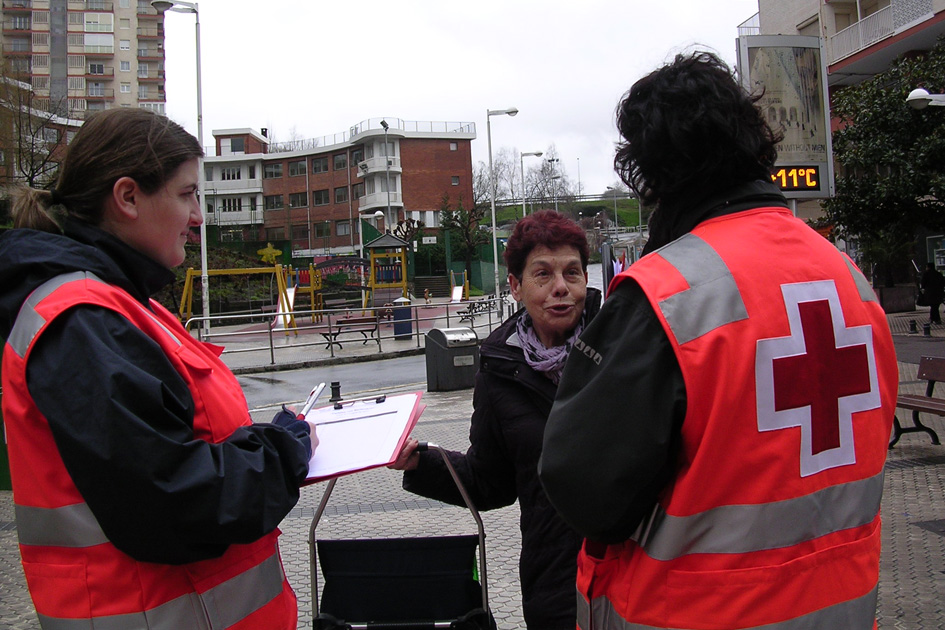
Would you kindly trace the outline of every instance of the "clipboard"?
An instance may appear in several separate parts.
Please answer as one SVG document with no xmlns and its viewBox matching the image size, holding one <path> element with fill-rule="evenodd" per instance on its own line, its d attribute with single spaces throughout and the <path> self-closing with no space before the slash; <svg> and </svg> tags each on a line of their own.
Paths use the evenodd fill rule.
<svg viewBox="0 0 945 630">
<path fill-rule="evenodd" d="M 342 402 L 311 410 L 306 416 L 306 420 L 314 423 L 319 443 L 309 463 L 309 471 L 304 485 L 310 484 L 369 469 L 385 466 L 395 461 L 402 447 L 418 420 L 425 406 L 421 404 L 422 391 L 404 394 L 381 396 Z"/>
</svg>

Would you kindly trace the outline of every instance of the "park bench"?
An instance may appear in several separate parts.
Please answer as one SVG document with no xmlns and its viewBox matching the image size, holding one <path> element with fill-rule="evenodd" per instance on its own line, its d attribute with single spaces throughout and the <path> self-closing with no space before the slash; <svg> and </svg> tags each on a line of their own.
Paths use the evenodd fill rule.
<svg viewBox="0 0 945 630">
<path fill-rule="evenodd" d="M 920 419 L 921 412 L 945 417 L 945 399 L 933 396 L 936 382 L 945 381 L 945 358 L 922 356 L 920 360 L 917 378 L 927 381 L 926 395 L 898 395 L 896 407 L 912 411 L 913 427 L 903 427 L 898 418 L 894 419 L 894 435 L 889 445 L 891 449 L 904 433 L 923 432 L 930 434 L 932 445 L 939 445 L 940 441 L 936 432 L 931 428 L 923 424 Z"/>
<path fill-rule="evenodd" d="M 350 317 L 338 317 L 325 328 L 321 329 L 319 332 L 327 342 L 326 349 L 330 349 L 332 345 L 336 345 L 340 348 L 344 348 L 338 340 L 339 336 L 346 333 L 361 333 L 364 345 L 371 340 L 377 342 L 380 348 L 380 340 L 378 330 L 378 318 L 374 316 L 352 316 Z"/>
</svg>

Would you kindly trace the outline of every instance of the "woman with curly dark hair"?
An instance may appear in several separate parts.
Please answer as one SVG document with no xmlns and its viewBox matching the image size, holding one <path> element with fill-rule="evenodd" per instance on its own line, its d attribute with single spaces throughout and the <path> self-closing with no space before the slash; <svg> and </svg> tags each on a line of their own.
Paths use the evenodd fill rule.
<svg viewBox="0 0 945 630">
<path fill-rule="evenodd" d="M 470 445 L 466 452 L 449 452 L 449 456 L 478 510 L 499 508 L 520 502 L 522 539 L 520 565 L 524 617 L 528 628 L 535 630 L 573 630 L 576 611 L 574 587 L 581 536 L 557 515 L 540 487 L 537 471 L 544 429 L 564 363 L 580 333 L 600 309 L 600 292 L 586 286 L 589 249 L 583 230 L 567 216 L 549 210 L 536 212 L 517 223 L 508 241 L 505 256 L 512 296 L 524 305 L 481 343 L 480 369 L 476 377 L 470 433 Z M 409 440 L 394 468 L 405 470 L 403 488 L 420 495 L 456 505 L 465 505 L 441 459 L 434 452 L 416 452 L 417 441 Z"/>
<path fill-rule="evenodd" d="M 551 502 L 567 522 L 587 537 L 578 560 L 578 627 L 584 630 L 607 628 L 872 628 L 874 621 L 878 574 L 882 474 L 897 392 L 898 367 L 886 318 L 864 277 L 848 258 L 792 214 L 770 177 L 780 135 L 768 128 L 752 97 L 743 91 L 723 62 L 707 52 L 680 57 L 635 83 L 617 108 L 617 125 L 623 137 L 615 159 L 616 169 L 644 202 L 656 205 L 647 255 L 613 280 L 607 301 L 569 358 L 545 432 L 539 476 Z"/>
</svg>

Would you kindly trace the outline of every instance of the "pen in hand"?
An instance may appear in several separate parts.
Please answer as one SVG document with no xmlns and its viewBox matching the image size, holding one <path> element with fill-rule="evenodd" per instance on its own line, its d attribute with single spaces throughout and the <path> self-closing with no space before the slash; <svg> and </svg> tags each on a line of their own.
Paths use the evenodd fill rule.
<svg viewBox="0 0 945 630">
<path fill-rule="evenodd" d="M 306 401 L 297 419 L 305 419 L 305 417 L 311 410 L 321 393 L 325 389 L 325 384 L 323 381 L 313 389 Z"/>
</svg>

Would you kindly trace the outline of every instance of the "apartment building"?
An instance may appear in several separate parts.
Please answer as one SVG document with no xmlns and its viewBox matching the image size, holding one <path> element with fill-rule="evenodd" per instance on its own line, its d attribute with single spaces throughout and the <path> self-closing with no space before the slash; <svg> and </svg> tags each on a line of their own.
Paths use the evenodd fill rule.
<svg viewBox="0 0 945 630">
<path fill-rule="evenodd" d="M 934 45 L 938 37 L 945 35 L 945 0 L 759 0 L 759 14 L 739 27 L 739 35 L 806 35 L 822 37 L 825 43 L 829 88 L 852 85 L 869 78 L 886 69 L 894 59 L 918 50 L 927 50 Z"/>
<path fill-rule="evenodd" d="M 398 222 L 408 218 L 423 222 L 429 228 L 439 227 L 439 212 L 445 195 L 454 206 L 461 199 L 469 206 L 473 196 L 471 142 L 476 136 L 474 123 L 413 121 L 390 118 L 365 120 L 343 132 L 319 138 L 279 143 L 271 143 L 264 128 L 258 133 L 249 128 L 214 130 L 215 154 L 205 159 L 205 187 L 207 227 L 218 229 L 220 241 L 290 242 L 294 258 L 336 254 L 351 254 L 360 249 L 359 216 L 382 231 L 394 228 Z M 378 211 L 384 215 L 380 220 L 373 215 Z"/>
<path fill-rule="evenodd" d="M 2 48 L 7 73 L 13 78 L 31 84 L 36 96 L 34 106 L 73 119 L 81 120 L 94 111 L 117 107 L 142 107 L 165 113 L 164 44 L 163 17 L 151 5 L 149 0 L 2 0 Z"/>
</svg>

